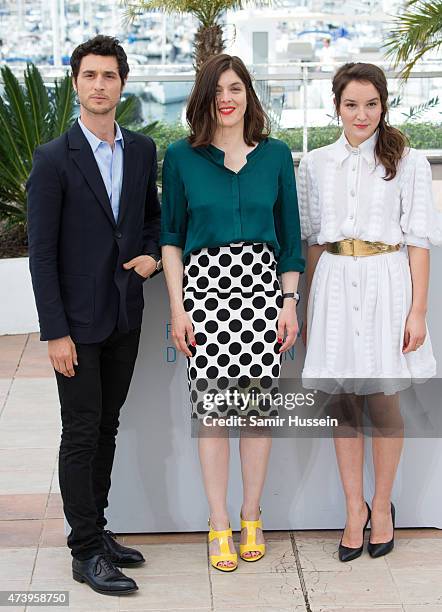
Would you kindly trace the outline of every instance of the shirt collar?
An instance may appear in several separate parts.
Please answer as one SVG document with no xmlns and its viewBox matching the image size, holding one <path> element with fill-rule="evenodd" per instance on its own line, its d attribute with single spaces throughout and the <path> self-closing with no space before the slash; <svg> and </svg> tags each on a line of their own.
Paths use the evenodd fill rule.
<svg viewBox="0 0 442 612">
<path fill-rule="evenodd" d="M 97 150 L 101 143 L 107 142 L 100 139 L 91 131 L 84 125 L 80 118 L 78 118 L 78 123 L 90 145 L 94 154 Z M 124 148 L 124 141 L 120 127 L 116 121 L 115 123 L 115 142 L 120 141 L 121 146 Z"/>
<path fill-rule="evenodd" d="M 374 170 L 375 166 L 375 154 L 374 152 L 378 137 L 378 130 L 376 130 L 373 135 L 362 143 L 357 147 L 352 147 L 348 141 L 344 131 L 342 131 L 340 138 L 335 143 L 333 154 L 334 158 L 338 164 L 342 166 L 343 162 L 352 154 L 356 154 L 359 150 L 360 155 L 364 158 L 369 166 L 370 170 Z"/>
</svg>

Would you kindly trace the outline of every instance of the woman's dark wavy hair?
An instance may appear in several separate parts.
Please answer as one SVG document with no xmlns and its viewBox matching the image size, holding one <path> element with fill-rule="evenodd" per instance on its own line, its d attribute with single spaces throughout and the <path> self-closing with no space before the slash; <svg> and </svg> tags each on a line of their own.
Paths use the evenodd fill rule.
<svg viewBox="0 0 442 612">
<path fill-rule="evenodd" d="M 268 137 L 270 133 L 270 122 L 254 90 L 251 77 L 242 60 L 238 57 L 225 54 L 218 54 L 208 59 L 201 67 L 197 75 L 190 97 L 187 108 L 186 117 L 191 132 L 189 137 L 189 141 L 193 147 L 207 146 L 212 142 L 217 127 L 216 90 L 221 74 L 231 68 L 244 84 L 246 89 L 247 103 L 244 119 L 244 140 L 249 147 Z"/>
<path fill-rule="evenodd" d="M 84 57 L 90 54 L 105 56 L 114 56 L 117 60 L 120 79 L 123 86 L 129 72 L 129 67 L 126 54 L 123 48 L 119 43 L 119 40 L 110 36 L 98 35 L 76 47 L 71 56 L 70 63 L 74 80 L 78 78 L 81 62 Z"/>
<path fill-rule="evenodd" d="M 383 70 L 374 64 L 366 63 L 346 63 L 338 69 L 333 79 L 332 88 L 335 98 L 335 106 L 338 117 L 343 91 L 351 81 L 366 82 L 372 83 L 379 93 L 382 107 L 382 112 L 379 125 L 378 137 L 375 149 L 376 159 L 385 167 L 386 173 L 384 178 L 387 182 L 396 176 L 399 162 L 403 155 L 405 148 L 409 144 L 405 135 L 399 130 L 389 125 L 385 119 L 388 108 L 388 91 L 387 80 Z"/>
</svg>

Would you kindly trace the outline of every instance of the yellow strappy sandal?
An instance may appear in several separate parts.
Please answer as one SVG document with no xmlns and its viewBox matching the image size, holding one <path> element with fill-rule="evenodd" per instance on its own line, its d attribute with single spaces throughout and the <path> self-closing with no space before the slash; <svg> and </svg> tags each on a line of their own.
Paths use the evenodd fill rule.
<svg viewBox="0 0 442 612">
<path fill-rule="evenodd" d="M 241 559 L 247 562 L 255 562 L 261 559 L 265 554 L 266 548 L 266 544 L 256 544 L 256 529 L 258 528 L 262 530 L 262 523 L 261 518 L 255 521 L 251 521 L 243 520 L 240 514 L 241 524 L 241 531 L 245 528 L 247 531 L 247 544 L 240 544 L 240 555 Z M 244 557 L 244 553 L 249 553 L 252 552 L 258 552 L 261 554 L 253 557 Z M 259 511 L 261 516 L 262 511 L 260 506 Z"/>
<path fill-rule="evenodd" d="M 231 553 L 230 551 L 228 538 L 231 537 L 233 539 L 231 526 L 225 530 L 217 531 L 213 529 L 210 523 L 210 517 L 208 523 L 210 531 L 209 530 L 208 538 L 209 544 L 215 539 L 219 539 L 220 555 L 209 555 L 211 564 L 216 569 L 225 572 L 230 572 L 236 570 L 238 566 L 238 557 L 237 553 Z M 220 566 L 217 564 L 224 561 L 230 561 L 235 564 L 231 566 Z"/>
</svg>

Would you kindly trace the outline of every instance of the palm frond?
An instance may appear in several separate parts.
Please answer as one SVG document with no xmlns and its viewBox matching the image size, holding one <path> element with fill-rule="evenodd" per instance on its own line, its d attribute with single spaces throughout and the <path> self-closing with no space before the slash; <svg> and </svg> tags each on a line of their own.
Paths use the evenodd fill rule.
<svg viewBox="0 0 442 612">
<path fill-rule="evenodd" d="M 182 13 L 191 12 L 189 8 L 190 1 L 184 0 L 123 0 L 122 3 L 126 8 L 125 15 L 126 22 L 133 22 L 136 17 L 147 11 L 160 11 L 171 14 L 172 13 Z"/>
<path fill-rule="evenodd" d="M 3 146 L 0 150 L 0 190 L 5 189 L 11 192 L 19 193 L 27 177 L 30 167 L 20 163 L 20 151 L 16 149 L 5 150 Z"/>
<path fill-rule="evenodd" d="M 57 137 L 65 132 L 72 124 L 74 120 L 74 111 L 75 93 L 73 89 L 70 77 L 67 72 L 61 81 L 55 80 L 55 88 L 53 110 L 53 125 L 51 138 Z"/>
<path fill-rule="evenodd" d="M 25 214 L 21 211 L 20 207 L 15 205 L 4 202 L 0 200 L 0 216 L 4 218 L 17 218 L 22 224 L 26 218 Z"/>
<path fill-rule="evenodd" d="M 398 95 L 391 100 L 388 105 L 389 107 L 389 109 L 397 108 L 400 106 L 402 99 L 400 95 Z"/>
<path fill-rule="evenodd" d="M 408 113 L 400 113 L 405 116 L 405 121 L 413 121 L 417 119 L 422 117 L 422 115 L 426 113 L 429 109 L 434 108 L 438 106 L 440 101 L 438 95 L 425 102 L 415 106 L 411 106 Z"/>
<path fill-rule="evenodd" d="M 116 109 L 116 113 L 115 120 L 120 124 L 124 126 L 133 123 L 137 121 L 139 115 L 140 103 L 138 98 L 134 95 L 129 95 L 126 99 L 122 100 L 118 105 Z"/>
<path fill-rule="evenodd" d="M 12 205 L 17 206 L 22 201 L 25 189 L 24 184 L 20 187 L 14 188 L 11 189 L 7 183 L 3 183 L 0 187 L 0 200 L 4 202 L 10 203 Z"/>
<path fill-rule="evenodd" d="M 142 134 L 151 136 L 155 134 L 155 129 L 159 121 L 157 121 L 143 125 L 140 98 L 132 94 L 118 104 L 116 111 L 115 119 L 119 125 L 129 130 Z"/>
<path fill-rule="evenodd" d="M 158 121 L 154 121 L 140 128 L 135 128 L 134 132 L 135 131 L 144 135 L 155 137 L 156 131 L 156 129 L 158 125 Z"/>
<path fill-rule="evenodd" d="M 256 5 L 265 6 L 272 5 L 272 0 L 260 0 L 253 2 L 250 0 L 123 0 L 123 4 L 127 7 L 125 14 L 126 21 L 130 22 L 145 11 L 153 11 L 158 10 L 168 13 L 176 13 L 180 14 L 187 13 L 191 14 L 197 18 L 203 26 L 210 27 L 216 24 L 219 18 L 226 10 L 233 9 L 240 9 L 248 5 Z"/>
<path fill-rule="evenodd" d="M 34 64 L 29 64 L 26 69 L 24 75 L 26 90 L 26 101 L 32 121 L 32 125 L 34 130 L 33 147 L 34 148 L 46 140 L 45 136 L 47 132 L 49 107 L 49 98 L 47 90 L 42 79 L 41 74 Z"/>
<path fill-rule="evenodd" d="M 4 66 L 1 70 L 1 73 L 4 85 L 4 98 L 9 109 L 10 127 L 11 131 L 16 142 L 22 143 L 25 149 L 27 159 L 31 161 L 34 148 L 33 143 L 33 131 L 32 118 L 29 113 L 26 104 L 25 94 L 17 79 L 8 66 Z"/>
<path fill-rule="evenodd" d="M 0 140 L 0 157 L 6 159 L 8 165 L 11 169 L 11 173 L 15 181 L 19 177 L 25 178 L 27 175 L 27 167 L 25 164 L 21 143 L 18 142 L 15 136 L 14 124 L 14 119 L 12 119 L 10 110 L 0 96 L 0 130 L 2 137 Z"/>
<path fill-rule="evenodd" d="M 403 13 L 394 20 L 391 33 L 383 47 L 387 58 L 391 59 L 394 67 L 405 62 L 405 66 L 401 72 L 402 78 L 406 79 L 417 62 L 425 53 L 442 45 L 442 2 L 438 0 L 413 0 L 407 7 Z"/>
</svg>

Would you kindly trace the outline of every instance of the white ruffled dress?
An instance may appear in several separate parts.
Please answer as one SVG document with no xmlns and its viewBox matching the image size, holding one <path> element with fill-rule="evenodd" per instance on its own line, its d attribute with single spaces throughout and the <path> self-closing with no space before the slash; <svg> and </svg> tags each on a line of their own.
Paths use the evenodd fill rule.
<svg viewBox="0 0 442 612">
<path fill-rule="evenodd" d="M 302 377 L 306 386 L 318 388 L 317 379 L 345 380 L 347 392 L 393 392 L 408 385 L 376 383 L 378 379 L 427 379 L 437 373 L 429 333 L 419 350 L 404 355 L 402 351 L 405 324 L 412 302 L 412 289 L 407 244 L 429 249 L 430 243 L 442 246 L 442 213 L 434 208 L 431 169 L 425 155 L 414 149 L 408 149 L 400 163 L 396 178 L 384 181 L 385 169 L 375 161 L 374 150 L 378 132 L 355 149 L 351 146 L 343 133 L 338 142 L 307 153 L 301 161 L 297 185 L 300 210 L 302 237 L 311 245 L 356 238 L 367 241 L 381 241 L 392 245 L 401 243 L 402 248 L 396 252 L 365 257 L 341 256 L 323 252 L 317 265 L 312 283 L 307 310 L 307 326 L 308 344 Z"/>
</svg>

